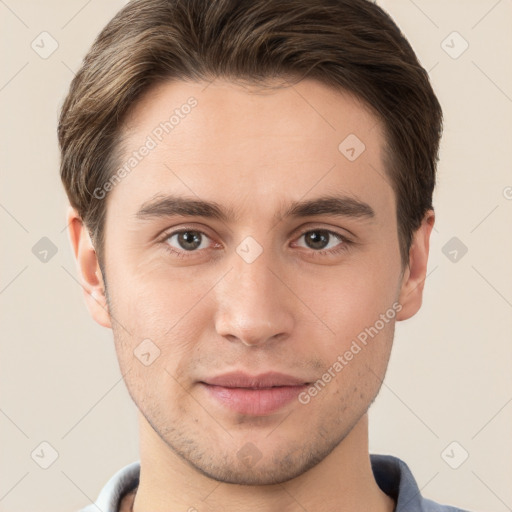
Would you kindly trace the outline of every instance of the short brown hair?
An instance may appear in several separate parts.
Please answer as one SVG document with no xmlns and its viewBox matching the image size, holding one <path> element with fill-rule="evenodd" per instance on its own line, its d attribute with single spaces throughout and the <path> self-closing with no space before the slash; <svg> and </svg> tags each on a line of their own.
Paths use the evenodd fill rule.
<svg viewBox="0 0 512 512">
<path fill-rule="evenodd" d="M 119 138 L 124 118 L 144 92 L 161 81 L 176 79 L 201 81 L 219 78 L 262 84 L 267 80 L 281 77 L 310 78 L 351 93 L 363 101 L 383 123 L 386 138 L 385 167 L 396 197 L 398 231 L 402 264 L 407 266 L 413 233 L 418 229 L 427 210 L 431 209 L 442 124 L 442 111 L 425 71 L 419 63 L 412 48 L 390 16 L 369 0 L 131 0 L 101 31 L 72 82 L 60 115 L 58 133 L 61 155 L 61 176 L 68 198 L 91 234 L 100 264 L 104 248 L 104 225 L 107 201 L 96 197 L 92 192 L 108 181 L 119 163 Z"/>
</svg>

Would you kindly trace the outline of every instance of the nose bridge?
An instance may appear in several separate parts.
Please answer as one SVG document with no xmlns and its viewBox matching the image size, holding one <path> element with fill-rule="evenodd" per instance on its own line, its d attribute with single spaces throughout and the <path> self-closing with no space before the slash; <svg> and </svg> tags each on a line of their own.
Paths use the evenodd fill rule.
<svg viewBox="0 0 512 512">
<path fill-rule="evenodd" d="M 256 345 L 264 343 L 272 338 L 290 333 L 293 325 L 293 315 L 290 302 L 285 296 L 289 292 L 276 276 L 279 271 L 276 264 L 278 260 L 274 255 L 271 249 L 265 249 L 251 237 L 246 237 L 233 253 L 231 264 L 232 269 L 217 287 L 217 297 L 219 308 L 216 321 L 216 328 L 218 333 L 233 340 L 237 339 L 247 345 Z"/>
</svg>

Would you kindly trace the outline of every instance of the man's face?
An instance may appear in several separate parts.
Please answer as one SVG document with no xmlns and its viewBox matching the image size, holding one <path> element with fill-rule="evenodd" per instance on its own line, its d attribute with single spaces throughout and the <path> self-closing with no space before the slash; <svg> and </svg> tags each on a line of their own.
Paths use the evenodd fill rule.
<svg viewBox="0 0 512 512">
<path fill-rule="evenodd" d="M 127 121 L 122 164 L 144 145 L 151 149 L 109 194 L 105 231 L 105 268 L 111 318 L 119 364 L 132 398 L 150 426 L 163 453 L 171 449 L 203 473 L 223 481 L 250 484 L 280 483 L 306 471 L 327 456 L 362 418 L 378 392 L 392 346 L 396 307 L 402 282 L 395 198 L 382 164 L 384 137 L 380 123 L 356 100 L 308 79 L 288 88 L 256 93 L 228 82 L 199 83 L 171 82 L 158 86 L 142 98 Z M 310 384 L 303 388 L 265 390 L 226 390 L 203 383 L 234 370 L 255 376 L 271 371 L 289 375 Z M 170 212 L 170 202 L 155 208 L 153 203 L 169 196 L 214 203 L 227 217 Z M 314 215 L 284 215 L 292 203 L 314 201 L 325 196 L 343 198 L 351 208 L 317 210 Z M 167 122 L 176 108 L 182 114 L 167 134 L 160 123 Z M 198 103 L 191 108 L 181 108 L 192 95 Z"/>
</svg>

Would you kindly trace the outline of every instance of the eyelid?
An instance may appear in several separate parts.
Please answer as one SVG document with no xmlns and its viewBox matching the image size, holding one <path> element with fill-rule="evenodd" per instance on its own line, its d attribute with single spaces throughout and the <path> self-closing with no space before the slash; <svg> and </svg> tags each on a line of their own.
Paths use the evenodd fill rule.
<svg viewBox="0 0 512 512">
<path fill-rule="evenodd" d="M 167 228 L 154 237 L 158 241 L 164 241 L 171 236 L 178 233 L 182 232 L 191 231 L 200 233 L 206 236 L 211 239 L 215 238 L 211 236 L 207 227 L 200 226 L 200 227 L 192 225 L 183 224 L 181 225 L 175 226 L 171 228 Z"/>
<path fill-rule="evenodd" d="M 331 234 L 336 235 L 346 240 L 350 240 L 351 236 L 356 236 L 346 229 L 338 227 L 334 227 L 323 225 L 309 225 L 299 229 L 298 235 L 295 236 L 300 236 L 308 232 L 313 231 L 325 231 Z M 344 234 L 343 232 L 346 232 L 350 234 Z"/>
</svg>

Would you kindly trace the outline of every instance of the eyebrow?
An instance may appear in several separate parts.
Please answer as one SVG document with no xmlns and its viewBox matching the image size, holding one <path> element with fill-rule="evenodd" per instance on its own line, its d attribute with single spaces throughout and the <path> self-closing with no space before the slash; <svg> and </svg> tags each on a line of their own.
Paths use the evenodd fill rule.
<svg viewBox="0 0 512 512">
<path fill-rule="evenodd" d="M 134 216 L 141 220 L 148 220 L 154 218 L 177 216 L 196 216 L 215 219 L 228 223 L 236 221 L 239 217 L 232 208 L 223 207 L 215 202 L 195 199 L 172 195 L 158 196 L 144 203 Z M 369 204 L 351 197 L 329 195 L 310 200 L 289 203 L 283 213 L 277 213 L 275 218 L 300 218 L 319 215 L 329 215 L 371 220 L 376 216 L 374 210 Z"/>
</svg>

